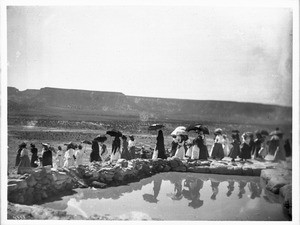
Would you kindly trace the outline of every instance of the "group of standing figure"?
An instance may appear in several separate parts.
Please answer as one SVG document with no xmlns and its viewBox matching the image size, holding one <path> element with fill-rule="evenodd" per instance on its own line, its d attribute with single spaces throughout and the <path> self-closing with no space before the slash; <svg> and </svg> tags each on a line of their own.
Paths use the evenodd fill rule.
<svg viewBox="0 0 300 225">
<path fill-rule="evenodd" d="M 112 161 L 117 161 L 117 160 L 122 158 L 127 160 L 134 159 L 135 157 L 135 140 L 133 135 L 129 135 L 129 141 L 127 141 L 127 137 L 124 135 L 120 136 L 115 136 L 115 137 L 112 143 L 112 148 L 110 153 L 107 148 L 107 147 L 104 143 L 106 140 L 105 136 L 99 141 L 95 138 L 92 142 L 92 151 L 90 155 L 90 162 L 97 161 L 102 161 L 104 162 L 109 160 Z M 121 146 L 121 142 L 120 137 L 122 140 L 122 149 Z"/>
</svg>

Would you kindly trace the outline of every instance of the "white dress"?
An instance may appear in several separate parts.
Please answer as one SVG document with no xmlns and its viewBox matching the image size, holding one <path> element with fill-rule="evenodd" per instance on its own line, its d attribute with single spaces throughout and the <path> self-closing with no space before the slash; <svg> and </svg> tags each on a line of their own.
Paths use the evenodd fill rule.
<svg viewBox="0 0 300 225">
<path fill-rule="evenodd" d="M 152 159 L 157 159 L 158 157 L 158 150 L 156 148 L 153 152 Z"/>
<path fill-rule="evenodd" d="M 200 151 L 199 147 L 195 144 L 194 146 L 193 144 L 192 150 L 191 159 L 199 159 L 199 155 Z"/>
<path fill-rule="evenodd" d="M 62 168 L 64 164 L 63 150 L 62 152 L 62 150 L 58 150 L 54 158 L 54 161 L 53 166 L 55 169 L 60 168 Z"/>
<path fill-rule="evenodd" d="M 116 161 L 121 158 L 120 148 L 119 148 L 114 152 L 116 153 L 112 153 L 111 156 L 111 161 Z"/>
<path fill-rule="evenodd" d="M 82 150 L 76 150 L 75 153 L 75 159 L 76 157 L 75 164 L 76 166 L 83 165 L 84 151 Z"/>
<path fill-rule="evenodd" d="M 174 156 L 175 157 L 182 159 L 184 158 L 185 154 L 185 150 L 183 144 L 184 146 L 184 142 L 180 143 L 178 143 L 178 146 Z"/>
<path fill-rule="evenodd" d="M 64 159 L 65 159 L 64 166 L 62 167 L 67 167 L 67 168 L 75 165 L 75 161 L 73 156 L 74 154 L 74 149 L 71 148 L 69 149 L 65 152 Z"/>
</svg>

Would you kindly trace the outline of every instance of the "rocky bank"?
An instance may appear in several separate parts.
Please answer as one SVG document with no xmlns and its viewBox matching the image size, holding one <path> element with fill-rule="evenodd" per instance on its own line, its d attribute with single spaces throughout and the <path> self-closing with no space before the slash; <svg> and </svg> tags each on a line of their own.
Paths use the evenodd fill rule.
<svg viewBox="0 0 300 225">
<path fill-rule="evenodd" d="M 40 168 L 24 171 L 24 175 L 10 176 L 8 180 L 8 199 L 9 203 L 8 218 L 13 217 L 11 213 L 17 210 L 18 214 L 25 215 L 24 219 L 42 219 L 32 212 L 35 206 L 31 206 L 21 207 L 12 203 L 30 205 L 35 204 L 54 196 L 61 196 L 75 188 L 80 187 L 85 187 L 106 188 L 110 186 L 122 185 L 130 182 L 137 181 L 143 178 L 149 177 L 157 173 L 174 171 L 179 172 L 208 173 L 230 175 L 260 176 L 267 181 L 266 188 L 276 194 L 280 194 L 284 199 L 283 205 L 290 215 L 292 215 L 292 177 L 291 166 L 282 166 L 281 164 L 269 162 L 263 162 L 255 160 L 250 160 L 246 162 L 231 162 L 225 158 L 221 161 L 210 160 L 208 161 L 199 161 L 181 160 L 177 158 L 169 158 L 165 160 L 161 159 L 152 160 L 150 159 L 136 159 L 127 161 L 122 158 L 113 164 L 109 163 L 100 163 L 96 162 L 89 165 L 82 165 L 78 167 L 72 167 L 68 169 L 62 169 L 56 170 L 49 167 Z M 67 215 L 63 212 L 58 212 L 46 209 L 44 218 L 77 219 L 73 216 Z M 96 219 L 106 219 L 98 216 L 95 216 Z M 40 210 L 41 206 L 36 209 Z"/>
</svg>

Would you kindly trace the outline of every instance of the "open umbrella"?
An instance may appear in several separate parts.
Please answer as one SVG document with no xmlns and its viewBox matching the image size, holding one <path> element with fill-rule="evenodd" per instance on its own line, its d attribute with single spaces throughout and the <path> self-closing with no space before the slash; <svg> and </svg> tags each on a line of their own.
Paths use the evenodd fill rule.
<svg viewBox="0 0 300 225">
<path fill-rule="evenodd" d="M 95 140 L 99 142 L 103 142 L 107 140 L 107 137 L 104 135 L 99 135 L 93 140 Z"/>
<path fill-rule="evenodd" d="M 149 130 L 156 130 L 161 129 L 166 126 L 163 125 L 161 124 L 153 124 L 149 126 L 148 129 Z"/>
<path fill-rule="evenodd" d="M 92 143 L 93 142 L 86 140 L 82 140 L 84 141 L 80 141 L 82 142 L 80 143 L 87 144 L 91 145 Z"/>
<path fill-rule="evenodd" d="M 201 131 L 204 133 L 202 134 L 206 134 L 209 135 L 209 131 L 207 127 L 201 124 L 197 124 L 195 125 L 190 125 L 187 129 L 188 133 L 190 131 Z"/>
<path fill-rule="evenodd" d="M 122 135 L 122 133 L 120 131 L 113 129 L 106 132 L 106 134 L 107 134 L 114 137 L 121 137 Z"/>
<path fill-rule="evenodd" d="M 275 135 L 279 136 L 277 135 L 283 135 L 283 133 L 280 129 L 279 131 L 279 128 L 276 128 L 276 130 L 271 132 L 269 135 L 271 136 Z"/>
</svg>

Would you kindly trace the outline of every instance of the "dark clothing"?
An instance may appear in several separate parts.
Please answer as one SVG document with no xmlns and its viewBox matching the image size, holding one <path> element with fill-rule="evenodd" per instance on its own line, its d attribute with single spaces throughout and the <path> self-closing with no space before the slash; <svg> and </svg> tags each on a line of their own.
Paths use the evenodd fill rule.
<svg viewBox="0 0 300 225">
<path fill-rule="evenodd" d="M 277 140 L 273 139 L 273 141 L 271 138 L 269 146 L 269 153 L 270 155 L 274 155 L 276 150 L 279 145 L 279 140 Z"/>
<path fill-rule="evenodd" d="M 45 166 L 46 166 L 50 165 L 52 168 L 52 151 L 48 150 L 44 151 L 44 152 L 42 156 L 42 165 Z"/>
<path fill-rule="evenodd" d="M 249 145 L 245 143 L 243 143 L 241 147 L 241 149 L 240 156 L 238 156 L 242 159 L 251 159 L 251 149 L 250 145 Z"/>
<path fill-rule="evenodd" d="M 172 141 L 171 146 L 171 151 L 170 155 L 171 157 L 175 155 L 177 149 L 178 143 L 174 141 Z"/>
<path fill-rule="evenodd" d="M 284 146 L 285 151 L 286 153 L 286 157 L 288 157 L 292 155 L 292 151 L 291 146 L 289 140 L 290 139 L 286 139 Z"/>
<path fill-rule="evenodd" d="M 158 150 L 158 158 L 165 159 L 167 159 L 167 157 L 165 152 L 164 139 L 162 131 L 160 130 L 157 137 L 156 149 Z"/>
<path fill-rule="evenodd" d="M 112 145 L 112 154 L 115 154 L 118 149 L 120 150 L 121 144 L 120 138 L 118 137 L 117 137 L 113 140 Z"/>
<path fill-rule="evenodd" d="M 238 140 L 234 140 L 231 144 L 232 144 L 232 147 L 228 156 L 229 157 L 233 159 L 234 159 L 238 156 L 240 155 L 240 142 Z"/>
<path fill-rule="evenodd" d="M 130 160 L 131 158 L 131 156 L 128 150 L 128 143 L 127 141 L 123 141 L 123 145 L 122 148 L 123 146 L 121 156 L 122 159 Z"/>
<path fill-rule="evenodd" d="M 200 150 L 199 153 L 199 159 L 207 160 L 207 159 L 209 156 L 207 147 L 204 143 L 204 138 L 203 140 L 202 136 L 198 136 L 195 140 L 194 138 L 193 144 L 198 146 L 199 150 Z M 223 156 L 222 158 L 224 157 L 224 153 L 223 152 Z"/>
<path fill-rule="evenodd" d="M 90 162 L 97 161 L 101 161 L 101 158 L 99 154 L 99 146 L 97 141 L 93 141 L 92 144 L 92 151 L 90 155 Z"/>
<path fill-rule="evenodd" d="M 214 148 L 213 146 L 211 157 L 213 158 L 217 158 L 221 159 L 224 158 L 224 154 L 223 147 L 221 143 L 214 143 Z"/>
<path fill-rule="evenodd" d="M 259 154 L 260 148 L 261 150 L 262 141 L 260 139 L 256 139 L 254 142 L 254 148 L 252 154 L 253 156 L 254 154 L 254 158 L 256 158 L 260 157 Z"/>
<path fill-rule="evenodd" d="M 147 159 L 147 156 L 145 151 L 142 151 L 141 154 L 140 158 L 141 157 L 143 159 Z"/>
<path fill-rule="evenodd" d="M 251 152 L 251 155 L 253 155 L 255 150 L 255 141 L 252 139 L 251 139 L 249 144 Z"/>
<path fill-rule="evenodd" d="M 32 148 L 31 149 L 31 154 L 32 152 L 31 161 L 31 167 L 38 167 L 38 165 L 34 162 L 37 161 L 38 161 L 38 149 L 34 147 Z"/>
<path fill-rule="evenodd" d="M 16 160 L 15 165 L 16 166 L 18 166 L 20 163 L 20 159 L 21 161 L 20 157 L 20 153 L 21 155 L 22 148 L 19 148 L 17 152 Z"/>
</svg>

